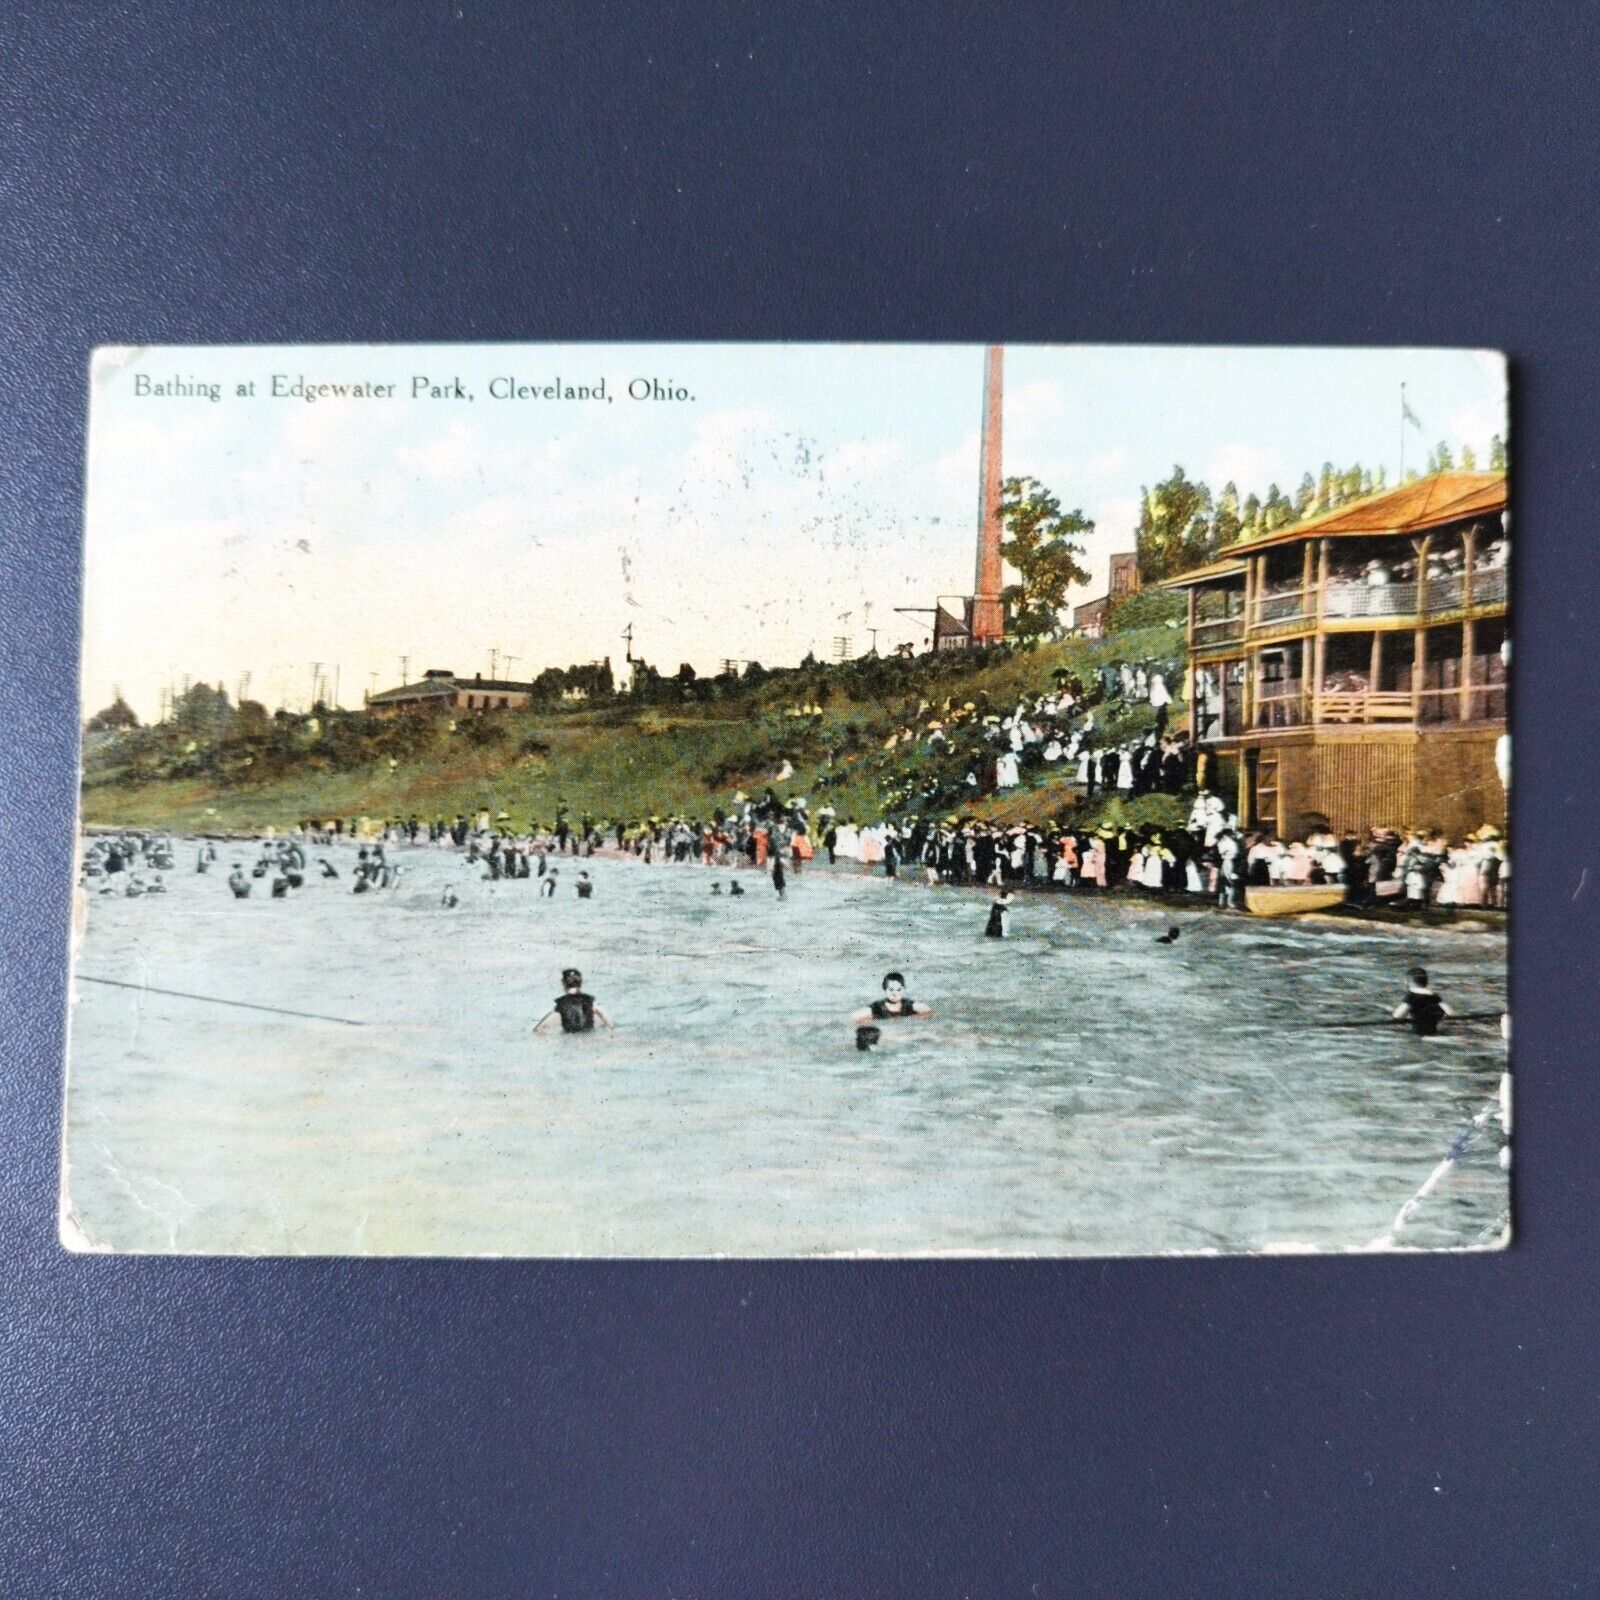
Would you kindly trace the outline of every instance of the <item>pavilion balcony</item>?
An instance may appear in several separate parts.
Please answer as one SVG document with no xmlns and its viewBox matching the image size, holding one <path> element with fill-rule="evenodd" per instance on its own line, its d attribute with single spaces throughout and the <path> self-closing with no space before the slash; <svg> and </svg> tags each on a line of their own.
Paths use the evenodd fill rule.
<svg viewBox="0 0 1600 1600">
<path fill-rule="evenodd" d="M 1197 620 L 1193 628 L 1192 647 L 1196 650 L 1205 650 L 1242 643 L 1244 635 L 1244 618 L 1242 614 L 1206 620 Z"/>
<path fill-rule="evenodd" d="M 1468 574 L 1459 572 L 1432 577 L 1421 583 L 1413 580 L 1381 583 L 1331 580 L 1320 589 L 1316 585 L 1256 596 L 1251 607 L 1251 628 L 1273 628 L 1302 621 L 1309 623 L 1424 618 L 1462 610 L 1468 605 Z M 1508 592 L 1508 572 L 1503 566 L 1478 570 L 1470 575 L 1470 604 L 1472 608 L 1505 604 Z M 1197 624 L 1196 644 L 1202 637 Z"/>
</svg>

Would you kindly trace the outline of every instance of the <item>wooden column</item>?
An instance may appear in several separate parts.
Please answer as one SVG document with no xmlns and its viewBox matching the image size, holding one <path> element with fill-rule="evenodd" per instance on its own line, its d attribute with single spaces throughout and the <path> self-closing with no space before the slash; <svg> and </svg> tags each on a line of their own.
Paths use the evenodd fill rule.
<svg viewBox="0 0 1600 1600">
<path fill-rule="evenodd" d="M 1460 694 L 1460 721 L 1465 722 L 1472 720 L 1472 708 L 1473 694 L 1472 671 L 1475 642 L 1475 623 L 1469 615 L 1463 621 L 1462 630 L 1461 683 Z"/>
<path fill-rule="evenodd" d="M 1380 690 L 1382 670 L 1382 647 L 1383 633 L 1375 628 L 1373 633 L 1369 669 L 1369 693 L 1376 693 Z"/>
<path fill-rule="evenodd" d="M 1414 654 L 1412 672 L 1412 722 L 1419 723 L 1426 663 L 1426 650 L 1427 630 L 1419 626 L 1414 631 Z"/>
<path fill-rule="evenodd" d="M 1462 602 L 1464 610 L 1470 611 L 1473 605 L 1474 571 L 1476 540 L 1476 525 L 1469 525 L 1462 535 L 1463 553 L 1463 579 Z"/>
<path fill-rule="evenodd" d="M 1188 649 L 1186 665 L 1186 693 L 1188 737 L 1192 749 L 1198 743 L 1198 709 L 1196 703 L 1197 673 L 1194 652 L 1195 629 L 1197 605 L 1195 586 L 1190 586 L 1187 592 L 1187 627 Z"/>
<path fill-rule="evenodd" d="M 1323 631 L 1323 608 L 1328 579 L 1331 540 L 1324 536 L 1317 543 L 1316 600 L 1314 614 L 1317 626 L 1313 650 L 1315 673 L 1311 688 L 1311 719 L 1314 724 L 1320 724 L 1322 717 L 1321 705 L 1326 667 L 1326 637 Z"/>
<path fill-rule="evenodd" d="M 1415 611 L 1417 622 L 1414 632 L 1414 652 L 1412 694 L 1412 724 L 1419 724 L 1425 676 L 1427 631 L 1424 622 L 1427 606 L 1427 556 L 1431 543 L 1431 534 L 1412 541 L 1416 556 L 1416 591 Z"/>
<path fill-rule="evenodd" d="M 1308 603 L 1314 580 L 1315 542 L 1309 539 L 1305 543 L 1303 550 L 1301 614 L 1308 614 L 1310 609 Z"/>
</svg>

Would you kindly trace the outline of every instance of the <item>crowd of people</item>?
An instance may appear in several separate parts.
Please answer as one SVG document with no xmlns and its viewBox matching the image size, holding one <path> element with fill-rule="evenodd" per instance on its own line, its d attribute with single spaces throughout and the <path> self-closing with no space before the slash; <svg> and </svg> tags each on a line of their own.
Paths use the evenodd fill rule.
<svg viewBox="0 0 1600 1600">
<path fill-rule="evenodd" d="M 1511 870 L 1504 840 L 1492 826 L 1453 842 L 1430 830 L 1342 832 L 1320 827 L 1293 841 L 1246 828 L 1210 787 L 1210 761 L 1168 725 L 1176 661 L 1110 659 L 1084 679 L 1061 668 L 1046 689 L 996 707 L 986 695 L 904 706 L 900 724 L 870 757 L 869 774 L 885 800 L 879 815 L 863 818 L 776 788 L 795 776 L 788 762 L 759 797 L 740 791 L 705 814 L 602 819 L 559 802 L 553 820 L 517 822 L 505 811 L 446 816 L 305 820 L 287 838 L 264 841 L 252 866 L 236 861 L 227 882 L 241 899 L 264 877 L 274 898 L 300 888 L 313 870 L 326 879 L 341 874 L 324 853 L 310 866 L 310 852 L 345 841 L 358 846 L 349 887 L 356 894 L 394 887 L 401 874 L 394 850 L 429 847 L 452 852 L 485 881 L 530 881 L 544 897 L 561 892 L 560 860 L 603 852 L 658 863 L 761 870 L 781 896 L 790 878 L 818 857 L 942 885 L 1187 897 L 1243 910 L 1249 885 L 1340 885 L 1352 905 L 1505 908 Z M 174 856 L 171 842 L 130 835 L 94 841 L 85 857 L 85 879 L 123 878 L 127 893 L 157 892 Z M 1184 826 L 1072 820 L 1103 796 L 1195 795 Z M 972 803 L 1027 784 L 1058 813 L 1049 819 L 1002 823 L 970 815 Z M 593 895 L 593 881 L 582 871 L 568 878 L 581 898 Z M 215 844 L 202 844 L 197 869 L 203 873 L 216 858 Z"/>
<path fill-rule="evenodd" d="M 1164 660 L 1110 660 L 1085 680 L 1061 668 L 1049 689 L 996 707 L 985 693 L 966 701 L 921 702 L 884 743 L 876 769 L 892 807 L 911 810 L 945 810 L 988 794 L 1003 793 L 1041 778 L 1055 777 L 1081 799 L 1112 791 L 1126 795 L 1181 792 L 1196 779 L 1196 755 L 1185 732 L 1167 732 L 1178 663 Z"/>
<path fill-rule="evenodd" d="M 173 870 L 175 863 L 174 843 L 167 835 L 148 835 L 129 831 L 110 836 L 92 837 L 85 845 L 81 869 L 81 885 L 100 894 L 133 897 L 166 892 L 165 874 Z"/>
</svg>

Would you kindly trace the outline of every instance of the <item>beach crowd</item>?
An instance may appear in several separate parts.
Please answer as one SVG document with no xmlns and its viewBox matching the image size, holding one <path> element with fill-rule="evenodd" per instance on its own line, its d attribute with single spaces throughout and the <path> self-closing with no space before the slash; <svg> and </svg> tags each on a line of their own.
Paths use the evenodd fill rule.
<svg viewBox="0 0 1600 1600">
<path fill-rule="evenodd" d="M 275 898 L 301 887 L 307 875 L 343 876 L 322 851 L 340 841 L 358 845 L 348 887 L 356 894 L 394 887 L 402 873 L 394 851 L 422 846 L 451 851 L 486 881 L 528 880 L 544 895 L 557 893 L 561 858 L 622 854 L 646 863 L 758 869 L 773 875 L 776 888 L 819 858 L 934 884 L 1177 897 L 1243 910 L 1248 886 L 1340 886 L 1353 906 L 1506 908 L 1511 865 L 1504 838 L 1493 826 L 1454 842 L 1431 830 L 1312 831 L 1291 841 L 1246 828 L 1212 788 L 1210 757 L 1168 726 L 1176 661 L 1111 659 L 1088 679 L 1058 670 L 1049 688 L 996 707 L 985 697 L 904 706 L 898 727 L 868 758 L 868 772 L 887 803 L 874 818 L 840 813 L 827 796 L 827 775 L 818 775 L 820 802 L 776 790 L 795 776 L 787 761 L 758 798 L 739 790 L 708 814 L 603 819 L 559 805 L 553 820 L 518 822 L 504 810 L 445 818 L 306 819 L 287 837 L 261 841 L 254 862 L 235 861 L 227 883 L 240 899 L 260 879 Z M 92 839 L 85 852 L 84 880 L 104 893 L 159 893 L 175 859 L 171 839 L 126 834 Z M 1074 821 L 1097 797 L 1194 796 L 1183 826 Z M 971 816 L 969 805 L 1026 786 L 1056 815 L 1005 822 Z M 217 859 L 216 842 L 201 843 L 195 869 L 205 873 Z M 580 897 L 593 892 L 587 871 L 572 880 Z"/>
</svg>

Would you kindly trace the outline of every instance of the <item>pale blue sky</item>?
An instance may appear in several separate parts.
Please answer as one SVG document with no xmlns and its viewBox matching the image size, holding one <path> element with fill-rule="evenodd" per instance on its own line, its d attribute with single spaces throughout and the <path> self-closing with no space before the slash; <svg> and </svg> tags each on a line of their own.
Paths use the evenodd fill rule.
<svg viewBox="0 0 1600 1600">
<path fill-rule="evenodd" d="M 513 676 L 623 650 L 620 633 L 632 621 L 638 651 L 666 671 L 685 660 L 713 672 L 724 656 L 785 665 L 846 635 L 854 651 L 924 637 L 921 621 L 893 610 L 971 589 L 983 351 L 979 346 L 643 346 L 593 345 L 166 349 L 102 352 L 92 389 L 83 700 L 93 711 L 120 685 L 142 717 L 154 714 L 161 686 L 192 676 L 235 687 L 248 670 L 252 696 L 304 706 L 315 661 L 338 669 L 343 702 L 397 681 L 403 652 L 415 677 L 425 666 L 488 672 L 491 648 L 514 657 Z M 1439 438 L 1485 451 L 1490 433 L 1506 434 L 1504 365 L 1489 352 L 1154 347 L 1007 347 L 1004 471 L 1035 476 L 1098 522 L 1086 554 L 1094 581 L 1076 598 L 1102 591 L 1109 553 L 1131 547 L 1140 489 L 1181 462 L 1191 475 L 1262 494 L 1274 479 L 1286 490 L 1326 460 L 1399 470 L 1401 381 L 1424 428 L 1406 430 L 1407 463 L 1419 465 Z M 266 397 L 271 376 L 396 383 L 396 400 L 307 402 Z M 531 384 L 607 382 L 610 404 L 490 398 L 496 375 Z M 220 383 L 220 401 L 135 394 L 140 374 L 151 382 Z M 411 398 L 412 377 L 459 379 L 474 400 Z M 652 379 L 690 392 L 688 401 L 629 400 L 628 382 Z"/>
</svg>

